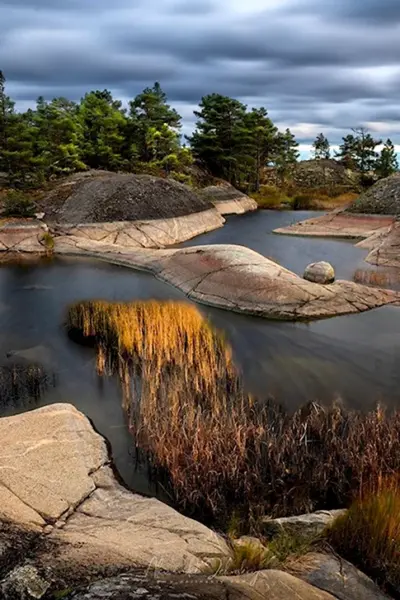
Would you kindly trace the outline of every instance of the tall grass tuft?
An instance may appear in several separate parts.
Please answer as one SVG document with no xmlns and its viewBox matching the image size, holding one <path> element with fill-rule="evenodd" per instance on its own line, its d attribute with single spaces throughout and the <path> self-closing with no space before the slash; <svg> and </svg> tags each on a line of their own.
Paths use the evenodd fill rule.
<svg viewBox="0 0 400 600">
<path fill-rule="evenodd" d="M 354 502 L 347 514 L 340 518 L 333 524 L 330 534 L 330 540 L 335 549 L 345 558 L 351 561 L 363 571 L 372 577 L 390 592 L 395 591 L 400 595 L 400 491 L 398 480 L 390 482 L 384 482 L 377 491 L 367 493 L 360 499 Z"/>
<path fill-rule="evenodd" d="M 233 363 L 231 351 L 220 334 L 213 329 L 194 306 L 170 302 L 143 302 L 127 304 L 112 304 L 104 302 L 83 302 L 71 307 L 68 316 L 68 328 L 96 341 L 98 373 L 118 373 L 122 385 L 124 404 L 137 445 L 146 452 L 153 472 L 168 490 L 175 505 L 185 513 L 226 528 L 233 518 L 246 523 L 246 530 L 255 529 L 260 515 L 282 516 L 347 505 L 364 488 L 366 481 L 375 482 L 400 470 L 400 413 L 388 414 L 380 407 L 367 414 L 349 412 L 339 405 L 326 409 L 312 403 L 293 414 L 287 414 L 280 406 L 263 399 L 255 399 L 244 391 L 240 376 Z"/>
</svg>

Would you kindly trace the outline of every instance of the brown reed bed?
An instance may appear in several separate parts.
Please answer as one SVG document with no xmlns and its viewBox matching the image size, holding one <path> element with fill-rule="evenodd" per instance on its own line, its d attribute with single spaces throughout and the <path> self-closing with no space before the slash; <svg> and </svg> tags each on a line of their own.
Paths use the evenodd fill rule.
<svg viewBox="0 0 400 600">
<path fill-rule="evenodd" d="M 113 304 L 102 302 L 82 302 L 70 308 L 67 327 L 95 339 L 97 347 L 98 373 L 118 373 L 122 384 L 124 403 L 137 446 L 146 453 L 153 473 L 168 491 L 175 506 L 185 513 L 227 529 L 232 519 L 245 524 L 244 530 L 256 529 L 261 515 L 282 516 L 348 505 L 359 495 L 367 482 L 371 484 L 400 471 L 400 413 L 389 413 L 380 407 L 367 414 L 349 412 L 339 405 L 326 409 L 311 403 L 290 416 L 278 405 L 262 399 L 255 399 L 244 391 L 239 374 L 232 361 L 231 353 L 222 336 L 207 323 L 194 306 L 171 302 L 145 302 L 126 304 Z"/>
</svg>

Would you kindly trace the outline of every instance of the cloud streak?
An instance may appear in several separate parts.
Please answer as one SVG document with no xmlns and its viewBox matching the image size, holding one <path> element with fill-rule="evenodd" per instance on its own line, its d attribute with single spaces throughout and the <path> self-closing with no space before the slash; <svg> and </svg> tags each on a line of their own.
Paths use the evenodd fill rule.
<svg viewBox="0 0 400 600">
<path fill-rule="evenodd" d="M 400 140 L 400 65 L 400 5 L 397 0 L 327 0 L 323 3 L 310 0 L 249 0 L 245 3 L 234 0 L 134 0 L 84 0 L 0 0 L 0 67 L 7 76 L 9 93 L 21 108 L 33 103 L 39 94 L 48 98 L 64 95 L 77 100 L 91 88 L 110 88 L 116 96 L 126 101 L 147 85 L 159 80 L 171 99 L 182 111 L 186 131 L 193 125 L 191 110 L 205 93 L 216 92 L 233 96 L 252 106 L 266 106 L 274 120 L 283 126 L 296 126 L 300 140 L 305 144 L 311 140 L 311 132 L 322 130 L 336 143 L 348 127 L 376 122 L 389 135 Z"/>
</svg>

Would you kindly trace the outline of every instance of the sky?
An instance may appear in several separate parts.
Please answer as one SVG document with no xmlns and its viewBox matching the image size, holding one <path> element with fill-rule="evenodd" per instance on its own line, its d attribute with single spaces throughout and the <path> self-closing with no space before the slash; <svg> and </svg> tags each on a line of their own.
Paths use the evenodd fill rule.
<svg viewBox="0 0 400 600">
<path fill-rule="evenodd" d="M 400 0 L 0 0 L 0 66 L 7 78 L 7 91 L 21 110 L 33 105 L 39 94 L 48 99 L 61 95 L 78 101 L 90 89 L 110 89 L 116 97 L 126 102 L 156 80 L 160 82 L 170 100 L 183 117 L 184 133 L 190 133 L 194 124 L 193 110 L 202 96 L 214 92 L 232 96 L 250 106 L 265 106 L 274 122 L 281 128 L 290 127 L 295 134 L 304 153 L 321 130 L 335 146 L 351 127 L 367 126 L 376 137 L 391 138 L 400 145 Z"/>
</svg>

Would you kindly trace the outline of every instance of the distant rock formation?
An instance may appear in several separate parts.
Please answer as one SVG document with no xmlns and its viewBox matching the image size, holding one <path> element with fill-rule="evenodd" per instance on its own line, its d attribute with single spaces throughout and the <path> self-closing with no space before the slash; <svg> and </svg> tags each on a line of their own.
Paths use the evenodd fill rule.
<svg viewBox="0 0 400 600">
<path fill-rule="evenodd" d="M 326 188 L 328 190 L 334 190 L 336 194 L 353 191 L 358 191 L 360 180 L 360 174 L 347 168 L 336 160 L 332 159 L 313 159 L 315 160 L 300 161 L 293 165 L 291 172 L 287 177 L 287 183 L 294 185 L 299 190 L 305 190 Z M 282 185 L 282 179 L 277 169 L 273 167 L 269 167 L 264 170 L 262 179 L 264 184 L 278 186 Z"/>
</svg>

